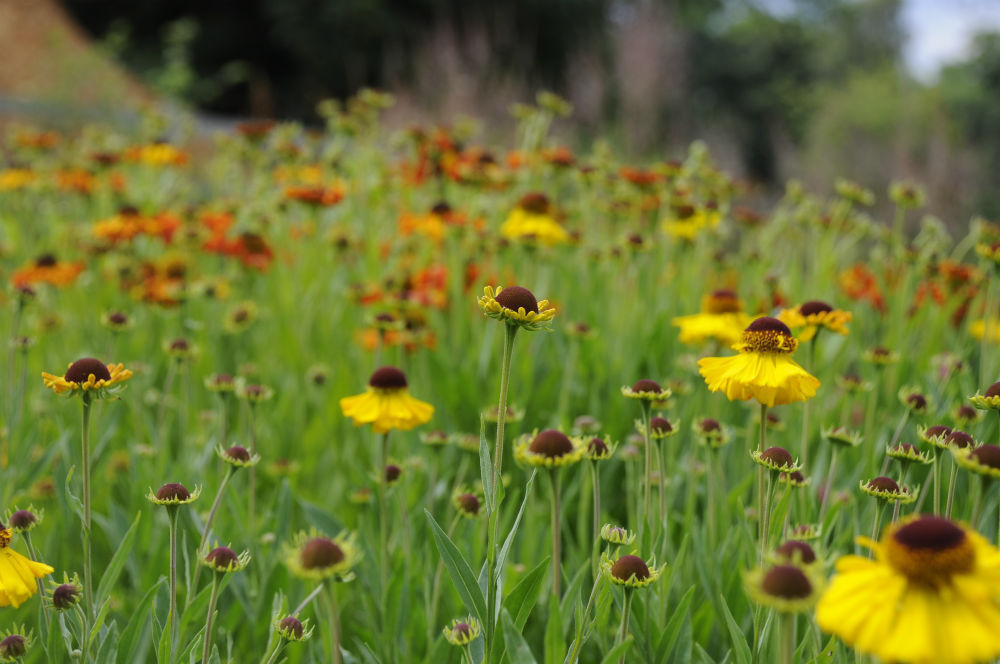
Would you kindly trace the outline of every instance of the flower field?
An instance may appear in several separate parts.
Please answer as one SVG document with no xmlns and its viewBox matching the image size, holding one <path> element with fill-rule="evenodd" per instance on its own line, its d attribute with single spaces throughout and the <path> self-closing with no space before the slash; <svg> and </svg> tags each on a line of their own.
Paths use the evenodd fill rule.
<svg viewBox="0 0 1000 664">
<path fill-rule="evenodd" d="M 127 133 L 97 125 L 66 134 L 21 126 L 7 133 L 0 163 L 0 273 L 5 334 L 0 449 L 0 661 L 131 663 L 378 663 L 851 662 L 976 663 L 1000 657 L 1000 306 L 1000 226 L 981 219 L 947 225 L 927 215 L 920 184 L 900 181 L 885 193 L 842 179 L 823 197 L 794 181 L 773 201 L 724 173 L 701 143 L 667 161 L 625 164 L 602 141 L 575 153 L 552 137 L 552 125 L 571 110 L 552 94 L 515 109 L 517 132 L 508 146 L 486 145 L 472 122 L 390 131 L 379 119 L 392 98 L 368 90 L 344 105 L 324 105 L 325 129 L 256 121 L 205 141 L 161 141 L 166 124 L 152 114 Z"/>
</svg>

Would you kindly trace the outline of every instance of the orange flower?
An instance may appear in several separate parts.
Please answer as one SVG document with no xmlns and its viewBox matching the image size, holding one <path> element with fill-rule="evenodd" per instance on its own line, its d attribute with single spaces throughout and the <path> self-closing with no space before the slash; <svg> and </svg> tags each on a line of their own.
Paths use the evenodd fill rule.
<svg viewBox="0 0 1000 664">
<path fill-rule="evenodd" d="M 75 262 L 61 262 L 52 254 L 43 254 L 31 263 L 27 264 L 12 274 L 12 281 L 15 287 L 29 286 L 33 284 L 46 283 L 56 286 L 65 286 L 74 282 L 84 268 L 83 263 Z"/>
<path fill-rule="evenodd" d="M 84 194 L 91 194 L 95 185 L 94 175 L 82 169 L 67 169 L 56 172 L 56 178 L 58 187 L 63 190 Z"/>
<path fill-rule="evenodd" d="M 619 171 L 619 175 L 624 179 L 634 185 L 641 188 L 646 188 L 651 187 L 659 182 L 663 177 L 654 171 L 646 169 L 635 168 L 627 166 L 623 166 Z"/>
<path fill-rule="evenodd" d="M 839 284 L 842 290 L 852 299 L 862 301 L 867 300 L 879 313 L 885 313 L 887 309 L 884 296 L 874 273 L 864 264 L 859 263 L 839 274 Z"/>
<path fill-rule="evenodd" d="M 340 183 L 336 183 L 328 187 L 320 186 L 292 186 L 286 187 L 284 194 L 286 199 L 297 200 L 311 205 L 320 206 L 332 206 L 341 201 L 344 197 L 344 188 Z"/>
<path fill-rule="evenodd" d="M 141 215 L 134 207 L 124 207 L 115 216 L 96 222 L 93 228 L 93 234 L 97 237 L 113 243 L 128 241 L 139 235 L 146 235 L 154 237 L 159 237 L 165 242 L 170 242 L 175 232 L 181 225 L 181 220 L 174 216 L 166 213 L 150 216 Z"/>
</svg>

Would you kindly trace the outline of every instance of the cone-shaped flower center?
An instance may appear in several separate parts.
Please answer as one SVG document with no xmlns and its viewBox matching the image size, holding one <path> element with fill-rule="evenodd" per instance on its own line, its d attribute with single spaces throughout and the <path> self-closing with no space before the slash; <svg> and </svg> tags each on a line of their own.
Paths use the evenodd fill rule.
<svg viewBox="0 0 1000 664">
<path fill-rule="evenodd" d="M 971 571 L 975 565 L 975 551 L 964 530 L 947 519 L 933 516 L 923 516 L 896 529 L 888 539 L 888 559 L 894 568 L 915 582 L 935 586 L 948 581 L 953 574 Z"/>
<path fill-rule="evenodd" d="M 64 378 L 66 381 L 78 383 L 86 383 L 92 373 L 96 380 L 110 380 L 111 376 L 107 367 L 99 360 L 95 358 L 81 358 L 73 363 L 65 373 Z"/>
<path fill-rule="evenodd" d="M 533 312 L 538 314 L 538 307 L 537 300 L 531 291 L 525 288 L 518 286 L 511 286 L 503 288 L 495 297 L 496 302 L 503 307 L 517 313 L 521 307 L 528 313 Z"/>
<path fill-rule="evenodd" d="M 564 434 L 551 428 L 538 433 L 532 441 L 529 447 L 531 452 L 551 458 L 561 457 L 573 451 L 573 445 L 569 438 Z"/>
<path fill-rule="evenodd" d="M 791 353 L 796 349 L 797 342 L 786 324 L 773 317 L 762 317 L 753 321 L 745 330 L 742 335 L 743 348 L 746 352 L 763 353 Z"/>
<path fill-rule="evenodd" d="M 308 541 L 303 547 L 300 554 L 300 561 L 304 569 L 322 569 L 334 566 L 344 560 L 344 552 L 334 541 L 324 537 L 317 537 Z"/>
<path fill-rule="evenodd" d="M 980 464 L 996 469 L 1000 470 L 1000 446 L 989 444 L 985 444 L 971 451 L 971 456 L 975 458 Z M 13 516 L 12 521 L 13 524 Z"/>
<path fill-rule="evenodd" d="M 899 493 L 900 489 L 896 481 L 891 478 L 882 476 L 870 480 L 867 484 L 868 488 L 877 491 L 891 493 Z"/>
<path fill-rule="evenodd" d="M 730 313 L 739 313 L 742 309 L 737 293 L 729 289 L 720 289 L 714 291 L 703 300 L 702 308 L 705 313 L 717 314 Z"/>
<path fill-rule="evenodd" d="M 987 389 L 986 394 L 987 397 L 1000 397 L 1000 381 L 994 383 Z"/>
<path fill-rule="evenodd" d="M 785 449 L 781 447 L 771 447 L 761 453 L 761 458 L 770 462 L 779 467 L 794 466 L 794 461 L 790 453 Z"/>
<path fill-rule="evenodd" d="M 231 548 L 225 547 L 216 547 L 206 555 L 205 560 L 213 567 L 220 570 L 225 570 L 231 567 L 239 565 L 239 557 Z"/>
<path fill-rule="evenodd" d="M 608 453 L 609 449 L 606 443 L 603 439 L 595 437 L 590 440 L 588 444 L 588 453 L 597 456 L 601 456 Z"/>
<path fill-rule="evenodd" d="M 799 308 L 799 313 L 804 316 L 808 316 L 816 314 L 827 313 L 833 311 L 833 307 L 829 304 L 822 301 L 815 300 L 803 303 Z"/>
<path fill-rule="evenodd" d="M 301 639 L 304 631 L 302 623 L 296 618 L 292 616 L 289 616 L 280 621 L 279 628 L 282 632 L 291 633 L 297 639 Z"/>
<path fill-rule="evenodd" d="M 812 547 L 806 542 L 799 540 L 789 540 L 777 548 L 776 552 L 779 557 L 783 559 L 792 560 L 797 556 L 802 563 L 809 564 L 815 562 L 816 556 Z"/>
<path fill-rule="evenodd" d="M 650 421 L 650 426 L 652 431 L 657 434 L 666 434 L 672 432 L 672 425 L 666 418 L 660 417 L 653 417 Z"/>
<path fill-rule="evenodd" d="M 650 575 L 649 569 L 645 562 L 640 557 L 633 555 L 623 555 L 611 566 L 611 574 L 617 579 L 625 581 L 633 577 L 639 581 L 647 579 Z"/>
<path fill-rule="evenodd" d="M 657 382 L 650 379 L 641 379 L 643 380 L 636 381 L 631 388 L 633 392 L 661 392 L 662 390 L 661 386 Z"/>
<path fill-rule="evenodd" d="M 458 496 L 457 501 L 462 511 L 468 514 L 477 515 L 480 508 L 480 502 L 477 496 L 473 494 L 467 493 Z"/>
<path fill-rule="evenodd" d="M 377 369 L 371 376 L 369 382 L 370 386 L 377 389 L 401 389 L 407 387 L 407 380 L 404 372 L 396 367 L 388 366 Z"/>
<path fill-rule="evenodd" d="M 954 431 L 946 438 L 946 445 L 961 448 L 966 448 L 974 445 L 975 442 L 972 436 L 962 431 Z"/>
<path fill-rule="evenodd" d="M 762 581 L 762 588 L 767 595 L 787 599 L 799 599 L 808 597 L 812 592 L 812 584 L 804 572 L 799 568 L 793 565 L 776 565 L 767 571 Z"/>
<path fill-rule="evenodd" d="M 157 500 L 178 500 L 182 501 L 190 499 L 191 493 L 181 484 L 177 483 L 166 483 L 156 493 Z"/>
</svg>

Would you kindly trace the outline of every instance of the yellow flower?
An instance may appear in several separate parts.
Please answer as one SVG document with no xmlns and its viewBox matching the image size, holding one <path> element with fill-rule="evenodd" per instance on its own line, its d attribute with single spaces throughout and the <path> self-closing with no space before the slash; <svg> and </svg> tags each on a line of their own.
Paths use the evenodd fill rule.
<svg viewBox="0 0 1000 664">
<path fill-rule="evenodd" d="M 556 220 L 556 212 L 553 206 L 545 195 L 540 193 L 530 193 L 525 195 L 511 212 L 500 228 L 500 234 L 505 238 L 517 240 L 527 240 L 548 246 L 552 246 L 566 243 L 570 240 L 570 236 L 563 226 Z"/>
<path fill-rule="evenodd" d="M 31 169 L 13 168 L 9 168 L 0 171 L 0 191 L 7 191 L 14 190 L 26 187 L 37 179 L 37 175 Z"/>
<path fill-rule="evenodd" d="M 841 335 L 847 335 L 849 331 L 847 325 L 852 319 L 851 312 L 835 309 L 826 302 L 818 301 L 808 301 L 796 308 L 783 310 L 777 317 L 794 330 L 802 328 L 798 335 L 799 341 L 809 341 L 814 338 L 818 331 L 824 328 Z"/>
<path fill-rule="evenodd" d="M 814 396 L 820 384 L 819 380 L 807 372 L 789 357 L 797 346 L 797 342 L 786 325 L 775 318 L 761 317 L 749 325 L 744 332 L 740 342 L 733 346 L 740 354 L 728 357 L 710 357 L 699 360 L 700 371 L 711 391 L 723 391 L 730 400 L 743 400 L 754 399 L 768 407 L 806 400 Z"/>
<path fill-rule="evenodd" d="M 0 606 L 12 606 L 16 608 L 26 601 L 37 592 L 36 578 L 41 578 L 54 572 L 53 568 L 43 563 L 33 561 L 13 550 L 10 546 L 13 536 L 10 530 L 0 525 Z"/>
<path fill-rule="evenodd" d="M 816 621 L 822 629 L 839 637 L 861 653 L 872 654 L 884 661 L 914 664 L 971 664 L 990 660 L 1000 655 L 1000 640 L 996 637 L 1000 624 L 1000 552 L 977 533 L 939 517 L 924 516 L 904 521 L 892 529 L 878 543 L 862 537 L 859 542 L 875 551 L 875 559 L 851 555 L 841 558 L 836 565 L 837 572 L 817 606 Z"/>
<path fill-rule="evenodd" d="M 606 554 L 602 554 L 602 571 L 606 579 L 616 585 L 621 585 L 630 590 L 647 586 L 655 582 L 659 577 L 663 568 L 657 568 L 654 561 L 647 562 L 635 555 L 623 555 L 613 562 Z"/>
<path fill-rule="evenodd" d="M 98 398 L 110 393 L 116 393 L 120 388 L 115 387 L 132 377 L 132 372 L 124 368 L 121 363 L 105 365 L 95 358 L 82 358 L 71 364 L 63 377 L 43 372 L 42 374 L 44 385 L 59 394 L 69 393 L 70 397 L 78 392 L 85 393 L 94 393 Z"/>
<path fill-rule="evenodd" d="M 368 389 L 362 394 L 340 399 L 340 404 L 343 414 L 353 419 L 356 427 L 372 423 L 375 433 L 386 433 L 392 430 L 410 430 L 429 421 L 434 413 L 434 407 L 428 403 L 416 399 L 409 395 L 406 376 L 400 369 L 386 366 L 376 370 L 371 376 Z"/>
<path fill-rule="evenodd" d="M 672 318 L 671 324 L 680 328 L 679 340 L 686 344 L 699 344 L 711 338 L 729 346 L 739 341 L 742 331 L 750 323 L 750 318 L 743 310 L 742 304 L 734 291 L 723 288 L 703 297 L 700 313 Z"/>
<path fill-rule="evenodd" d="M 354 535 L 342 531 L 337 537 L 332 539 L 314 532 L 306 533 L 302 532 L 297 535 L 291 546 L 286 549 L 285 564 L 294 575 L 307 580 L 319 582 L 334 577 L 339 581 L 347 582 L 353 579 L 352 569 L 360 559 L 361 555 L 356 543 Z"/>
<path fill-rule="evenodd" d="M 754 602 L 784 613 L 795 613 L 809 610 L 817 601 L 823 586 L 822 580 L 815 575 L 812 570 L 801 565 L 789 564 L 776 564 L 765 570 L 759 569 L 744 575 L 744 586 L 748 595 Z"/>
<path fill-rule="evenodd" d="M 661 225 L 662 231 L 672 237 L 693 242 L 704 229 L 713 230 L 718 227 L 721 220 L 721 215 L 718 210 L 708 206 L 700 208 L 687 204 L 674 205 L 672 216 L 664 219 Z"/>
<path fill-rule="evenodd" d="M 969 333 L 977 340 L 982 340 L 984 335 L 988 335 L 987 341 L 1000 343 L 1000 320 L 993 318 L 988 322 L 984 319 L 980 319 L 970 322 L 969 327 Z"/>
<path fill-rule="evenodd" d="M 548 300 L 537 301 L 534 295 L 527 289 L 519 286 L 499 287 L 495 290 L 488 285 L 484 289 L 484 295 L 477 300 L 485 315 L 510 325 L 530 330 L 536 330 L 547 326 L 556 314 L 555 309 L 549 306 Z"/>
<path fill-rule="evenodd" d="M 553 429 L 547 429 L 529 436 L 522 436 L 515 447 L 515 459 L 521 464 L 552 469 L 578 462 L 583 458 L 587 451 L 587 445 L 578 439 L 569 437 L 562 433 Z"/>
</svg>

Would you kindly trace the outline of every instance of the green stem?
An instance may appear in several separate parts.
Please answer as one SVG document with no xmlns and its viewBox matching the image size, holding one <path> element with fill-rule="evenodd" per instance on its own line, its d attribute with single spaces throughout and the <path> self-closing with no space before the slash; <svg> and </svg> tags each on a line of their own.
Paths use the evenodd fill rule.
<svg viewBox="0 0 1000 664">
<path fill-rule="evenodd" d="M 987 488 L 987 476 L 981 476 L 979 481 L 976 485 L 976 490 L 973 504 L 971 525 L 973 530 L 978 531 L 978 527 L 981 515 L 981 509 L 983 498 Z"/>
<path fill-rule="evenodd" d="M 794 648 L 794 628 L 795 614 L 791 612 L 785 612 L 781 614 L 781 645 L 779 659 L 780 664 L 793 664 Z"/>
<path fill-rule="evenodd" d="M 248 509 L 249 532 L 252 538 L 255 536 L 256 529 L 255 528 L 256 516 L 255 512 L 256 496 L 256 466 L 249 467 L 249 476 Z M 252 458 L 256 453 L 256 446 L 255 407 L 253 402 L 249 402 L 249 422 L 250 444 L 250 453 Z"/>
<path fill-rule="evenodd" d="M 378 492 L 379 522 L 379 570 L 380 614 L 383 627 L 387 627 L 388 575 L 388 557 L 389 523 L 386 489 L 385 469 L 387 465 L 389 447 L 388 442 L 389 433 L 385 431 L 382 435 L 380 445 L 379 466 L 376 473 Z M 387 638 L 387 646 L 391 649 L 395 639 Z"/>
<path fill-rule="evenodd" d="M 949 486 L 946 510 L 946 518 L 951 520 L 952 516 L 954 498 L 954 494 L 958 470 L 958 465 L 953 459 L 952 463 L 952 467 L 950 475 Z"/>
<path fill-rule="evenodd" d="M 561 532 L 559 514 L 560 516 L 561 491 L 559 469 L 554 468 L 549 471 L 550 475 L 551 495 L 552 564 L 552 584 L 553 592 L 557 599 L 561 597 Z"/>
<path fill-rule="evenodd" d="M 980 365 L 979 370 L 980 384 L 985 385 L 990 385 L 993 381 L 987 379 L 987 371 L 988 367 L 986 359 L 987 355 L 987 350 L 992 329 L 994 334 L 996 334 L 995 327 L 1000 324 L 1000 321 L 993 321 L 991 315 L 993 308 L 991 305 L 992 276 L 988 275 L 986 279 L 986 285 L 984 291 L 984 325 L 983 334 L 980 344 Z M 993 326 L 991 329 L 991 322 Z"/>
<path fill-rule="evenodd" d="M 219 573 L 214 573 L 210 598 L 206 619 L 202 659 L 202 664 L 207 664 L 208 662 L 211 643 L 211 632 L 218 592 Z"/>
<path fill-rule="evenodd" d="M 341 649 L 341 636 L 339 616 L 339 611 L 336 596 L 336 592 L 331 581 L 325 585 L 326 592 L 324 594 L 327 605 L 327 610 L 329 615 L 332 645 L 332 661 L 336 664 L 341 664 L 342 660 Z"/>
<path fill-rule="evenodd" d="M 428 642 L 430 642 L 433 636 L 433 630 L 435 629 L 437 612 L 440 596 L 440 589 L 444 567 L 443 560 L 439 559 L 436 569 L 432 586 L 431 601 L 428 624 Z M 449 539 L 453 539 L 454 532 L 462 516 L 458 513 L 454 518 L 447 532 Z"/>
<path fill-rule="evenodd" d="M 161 449 L 165 449 L 164 443 L 166 411 L 167 403 L 171 392 L 177 369 L 178 360 L 171 359 L 168 366 L 168 370 L 165 379 L 157 413 L 156 426 L 157 442 Z M 172 457 L 171 462 L 175 460 Z"/>
<path fill-rule="evenodd" d="M 492 523 L 488 530 L 487 563 L 487 616 L 485 616 L 485 652 L 488 660 L 495 635 L 495 621 L 497 598 L 497 580 L 500 572 L 495 569 L 498 552 L 499 526 L 499 517 L 495 515 L 499 507 L 498 494 L 494 489 L 494 504 L 489 511 Z M 504 344 L 501 370 L 500 391 L 497 416 L 496 435 L 493 463 L 493 480 L 492 484 L 495 488 L 500 481 L 503 461 L 504 433 L 513 345 L 518 327 L 513 325 L 505 324 Z"/>
<path fill-rule="evenodd" d="M 85 392 L 83 396 L 82 437 L 82 470 L 83 486 L 84 520 L 83 536 L 84 542 L 84 580 L 86 588 L 84 594 L 87 605 L 87 614 L 90 619 L 95 618 L 92 577 L 91 489 L 90 436 L 90 423 L 92 403 L 90 394 Z"/>
<path fill-rule="evenodd" d="M 167 510 L 169 522 L 169 547 L 170 551 L 169 574 L 169 604 L 168 623 L 170 650 L 169 662 L 173 664 L 175 655 L 174 650 L 174 642 L 176 623 L 177 604 L 176 599 L 177 532 L 177 505 L 168 505 Z"/>
<path fill-rule="evenodd" d="M 599 461 L 590 461 L 593 489 L 593 523 L 592 540 L 595 544 L 600 538 L 600 486 L 598 465 Z M 598 564 L 596 555 L 592 555 L 592 576 L 596 581 Z"/>
<path fill-rule="evenodd" d="M 630 608 L 632 590 L 625 587 L 622 615 L 618 644 L 624 643 L 628 635 L 628 631 Z M 624 653 L 619 661 L 619 664 L 625 664 L 626 660 Z"/>
<path fill-rule="evenodd" d="M 79 604 L 77 604 L 76 609 L 80 616 L 82 629 L 80 659 L 81 663 L 88 662 L 90 661 L 89 645 L 89 639 L 90 631 L 89 620 L 85 612 L 81 608 Z"/>
<path fill-rule="evenodd" d="M 587 618 L 593 605 L 602 577 L 596 577 L 583 615 L 577 627 L 575 637 L 569 657 L 566 660 L 567 664 L 575 664 L 581 648 L 585 641 L 584 634 L 584 630 Z"/>
<path fill-rule="evenodd" d="M 835 476 L 835 471 L 840 449 L 836 444 L 831 451 L 831 458 L 823 493 L 823 497 L 821 501 L 819 516 L 819 523 L 822 524 L 827 508 L 829 502 L 829 498 L 833 490 L 833 484 Z"/>
<path fill-rule="evenodd" d="M 26 530 L 23 534 L 27 551 L 31 560 L 37 561 L 38 557 L 31 542 L 30 534 Z M 51 619 L 48 607 L 43 598 L 41 604 L 44 614 L 45 621 L 47 626 L 51 627 Z M 35 579 L 38 592 L 40 597 L 44 598 L 44 587 L 41 579 Z"/>
<path fill-rule="evenodd" d="M 651 447 L 650 414 L 651 406 L 646 400 L 642 400 L 642 421 L 645 453 L 643 513 L 640 523 L 642 525 L 649 522 L 650 503 L 652 476 L 652 465 L 651 461 L 652 453 Z"/>
<path fill-rule="evenodd" d="M 217 492 L 204 526 L 202 535 L 198 549 L 199 554 L 204 551 L 213 521 L 223 495 L 228 483 L 235 471 L 235 467 L 229 465 Z"/>
<path fill-rule="evenodd" d="M 873 523 L 873 529 L 871 539 L 874 541 L 878 541 L 879 537 L 879 531 L 882 513 L 884 509 L 884 499 L 876 498 L 877 501 Z M 872 551 L 869 551 L 868 556 L 872 557 Z"/>
<path fill-rule="evenodd" d="M 940 496 L 941 474 L 939 457 L 940 459 L 940 453 L 936 453 L 933 463 L 934 477 L 934 515 L 940 515 Z"/>
</svg>

